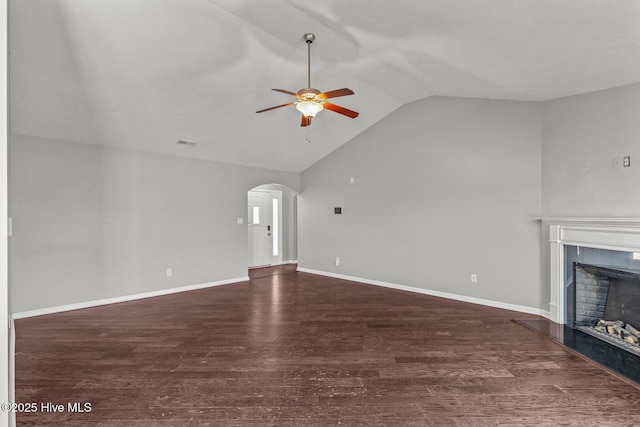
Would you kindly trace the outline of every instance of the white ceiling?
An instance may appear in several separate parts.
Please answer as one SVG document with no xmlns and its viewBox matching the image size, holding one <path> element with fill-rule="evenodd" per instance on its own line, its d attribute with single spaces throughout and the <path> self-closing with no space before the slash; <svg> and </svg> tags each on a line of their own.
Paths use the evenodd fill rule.
<svg viewBox="0 0 640 427">
<path fill-rule="evenodd" d="M 289 0 L 9 0 L 10 88 L 10 125 L 13 133 L 300 172 L 402 105 L 435 95 L 538 101 L 640 82 L 640 0 L 324 0 L 316 2 Z M 330 111 L 320 112 L 310 128 L 300 128 L 300 116 L 293 106 L 258 114 L 254 111 L 288 102 L 294 98 L 269 89 L 279 88 L 296 91 L 307 86 L 307 51 L 302 35 L 312 31 L 317 37 L 311 48 L 312 86 L 322 91 L 348 87 L 356 91 L 354 96 L 333 99 L 334 103 L 361 112 L 355 121 Z M 176 144 L 178 140 L 196 141 L 195 147 Z"/>
</svg>

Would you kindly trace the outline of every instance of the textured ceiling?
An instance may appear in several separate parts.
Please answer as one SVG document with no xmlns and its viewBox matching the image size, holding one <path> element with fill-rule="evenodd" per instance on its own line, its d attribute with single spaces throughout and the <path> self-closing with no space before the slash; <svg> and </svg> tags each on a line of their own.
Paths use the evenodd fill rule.
<svg viewBox="0 0 640 427">
<path fill-rule="evenodd" d="M 538 101 L 640 82 L 640 1 L 582 0 L 328 0 L 314 2 L 291 0 L 9 0 L 10 85 L 10 126 L 13 133 L 298 172 L 303 170 L 407 102 L 435 95 Z M 307 86 L 306 47 L 301 35 L 311 31 L 318 37 L 312 46 L 312 87 L 325 91 L 349 86 L 356 95 L 334 99 L 336 104 L 361 112 L 355 121 L 330 111 L 320 112 L 310 128 L 300 128 L 300 115 L 293 106 L 255 115 L 256 110 L 289 102 L 292 97 L 269 89 L 283 88 L 294 92 Z M 196 142 L 195 146 L 177 144 L 178 139 Z"/>
</svg>

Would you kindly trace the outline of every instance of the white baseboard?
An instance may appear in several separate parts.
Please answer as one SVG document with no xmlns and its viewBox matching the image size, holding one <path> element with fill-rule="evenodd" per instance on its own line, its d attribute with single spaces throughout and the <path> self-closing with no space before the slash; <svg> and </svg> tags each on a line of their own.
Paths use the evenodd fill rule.
<svg viewBox="0 0 640 427">
<path fill-rule="evenodd" d="M 483 299 L 431 290 L 386 282 L 350 276 L 298 267 L 297 271 L 352 281 L 379 286 L 400 290 L 412 292 L 466 302 L 497 308 L 529 314 L 542 316 L 546 318 L 550 319 L 550 313 L 544 310 L 535 308 L 517 305 L 496 301 Z"/>
<path fill-rule="evenodd" d="M 14 313 L 10 316 L 14 319 L 19 319 L 68 311 L 124 302 L 183 292 L 201 289 L 240 282 L 248 281 L 249 277 L 243 277 L 201 284 L 191 285 L 182 287 L 159 290 L 143 293 L 103 299 L 66 305 Z"/>
</svg>

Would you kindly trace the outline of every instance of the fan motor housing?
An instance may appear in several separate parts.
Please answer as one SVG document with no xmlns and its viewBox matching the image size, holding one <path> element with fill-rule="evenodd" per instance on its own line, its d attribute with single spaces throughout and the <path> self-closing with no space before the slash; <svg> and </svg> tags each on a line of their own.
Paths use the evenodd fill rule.
<svg viewBox="0 0 640 427">
<path fill-rule="evenodd" d="M 299 90 L 296 94 L 299 100 L 317 100 L 318 103 L 321 99 L 317 97 L 322 93 L 320 91 L 314 88 L 306 88 Z"/>
</svg>

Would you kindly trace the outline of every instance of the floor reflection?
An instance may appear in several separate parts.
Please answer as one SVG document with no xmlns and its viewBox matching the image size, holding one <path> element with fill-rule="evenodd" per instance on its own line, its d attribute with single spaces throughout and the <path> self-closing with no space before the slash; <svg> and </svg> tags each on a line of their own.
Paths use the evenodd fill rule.
<svg viewBox="0 0 640 427">
<path fill-rule="evenodd" d="M 283 265 L 250 269 L 249 274 L 251 281 L 256 288 L 256 292 L 252 293 L 251 307 L 250 336 L 263 340 L 266 336 L 268 353 L 277 353 L 281 351 L 280 345 L 286 338 L 285 318 L 286 306 L 283 307 L 285 274 L 295 273 L 297 269 L 297 264 L 287 264 Z"/>
</svg>

